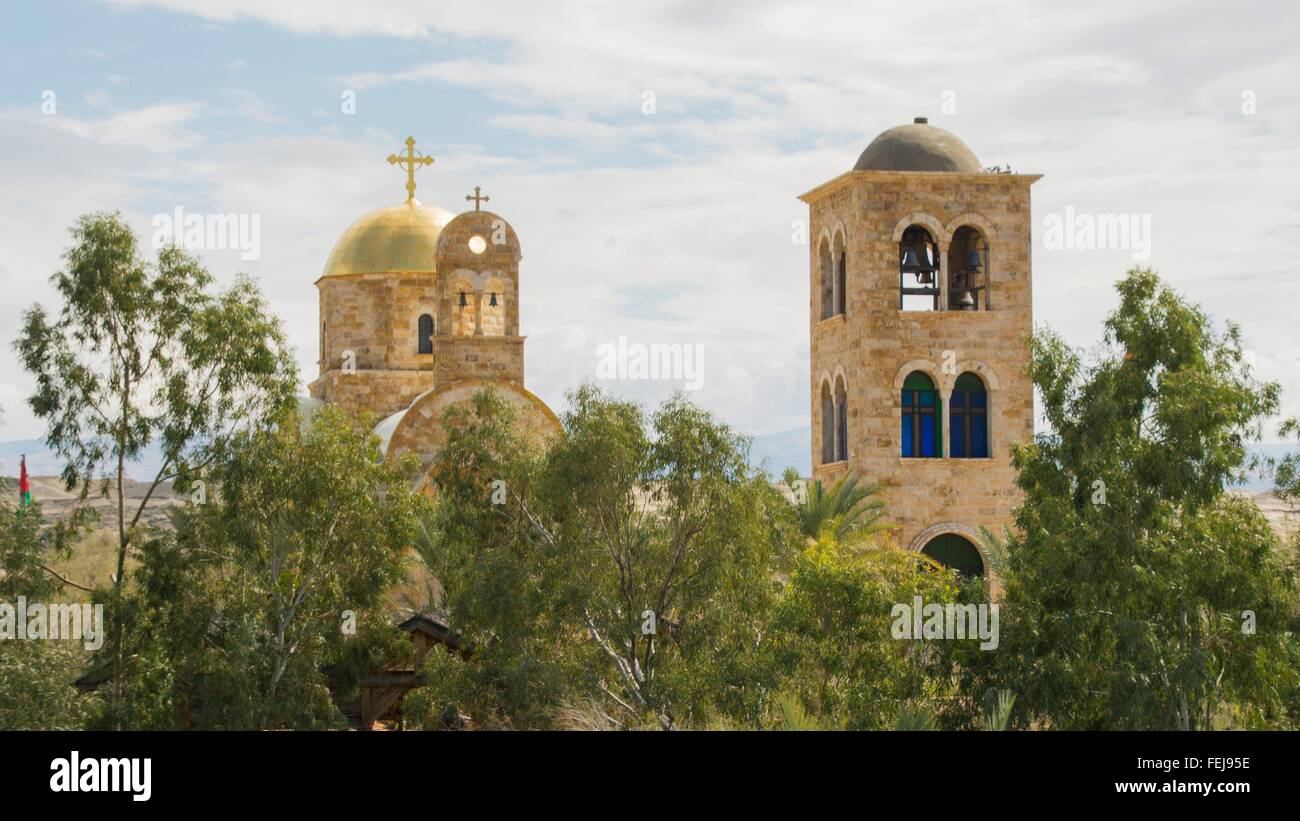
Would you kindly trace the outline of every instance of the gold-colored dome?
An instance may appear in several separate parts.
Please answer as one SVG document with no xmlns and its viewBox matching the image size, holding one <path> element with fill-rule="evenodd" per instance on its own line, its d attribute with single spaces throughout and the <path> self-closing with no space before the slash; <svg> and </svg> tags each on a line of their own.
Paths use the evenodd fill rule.
<svg viewBox="0 0 1300 821">
<path fill-rule="evenodd" d="M 367 213 L 349 226 L 334 246 L 322 272 L 325 277 L 367 273 L 398 272 L 435 272 L 434 253 L 437 239 L 442 229 L 455 215 L 443 209 L 422 205 L 416 199 L 405 203 Z"/>
</svg>

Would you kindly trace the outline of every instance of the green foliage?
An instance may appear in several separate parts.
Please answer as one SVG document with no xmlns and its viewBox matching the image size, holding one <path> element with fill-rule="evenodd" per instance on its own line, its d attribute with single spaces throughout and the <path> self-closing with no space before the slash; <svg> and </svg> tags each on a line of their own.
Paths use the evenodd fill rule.
<svg viewBox="0 0 1300 821">
<path fill-rule="evenodd" d="M 806 537 L 816 539 L 827 534 L 840 541 L 865 540 L 888 529 L 882 520 L 884 513 L 884 501 L 879 497 L 880 487 L 877 483 L 860 484 L 857 476 L 846 476 L 838 481 L 830 490 L 826 490 L 820 480 L 803 485 L 805 499 L 797 503 L 796 510 L 801 530 Z M 790 487 L 797 490 L 800 479 L 787 473 L 785 480 Z"/>
<path fill-rule="evenodd" d="M 781 722 L 777 725 L 777 729 L 788 731 L 808 731 L 824 729 L 819 719 L 810 713 L 797 698 L 791 697 L 781 699 Z"/>
<path fill-rule="evenodd" d="M 887 546 L 865 550 L 844 546 L 826 534 L 797 558 L 790 581 L 775 610 L 769 641 L 775 675 L 785 693 L 797 697 L 824 725 L 852 729 L 886 729 L 894 725 L 901 704 L 920 704 L 947 696 L 949 674 L 946 658 L 927 643 L 892 639 L 893 606 L 912 603 L 917 595 L 927 604 L 942 604 L 980 597 L 979 585 L 964 585 L 952 571 L 936 568 L 911 553 Z"/>
<path fill-rule="evenodd" d="M 926 706 L 909 703 L 905 703 L 900 705 L 895 715 L 892 729 L 903 732 L 920 731 L 933 731 L 939 729 L 933 710 Z"/>
<path fill-rule="evenodd" d="M 83 728 L 100 706 L 95 695 L 81 695 L 73 684 L 79 673 L 84 656 L 81 646 L 75 642 L 24 640 L 0 641 L 0 730 L 74 730 Z"/>
<path fill-rule="evenodd" d="M 1203 311 L 1181 300 L 1149 271 L 1133 270 L 1117 285 L 1122 303 L 1106 322 L 1105 347 L 1090 365 L 1052 333 L 1042 332 L 1033 341 L 1030 371 L 1052 431 L 1014 449 L 1014 462 L 1025 498 L 1015 517 L 1020 532 L 1010 538 L 1001 650 L 964 659 L 965 693 L 1013 684 L 1019 696 L 1013 721 L 1062 728 L 1115 729 L 1209 728 L 1223 705 L 1232 705 L 1251 726 L 1284 723 L 1281 693 L 1293 687 L 1297 670 L 1288 657 L 1288 624 L 1296 609 L 1295 578 L 1276 553 L 1276 537 L 1254 504 L 1224 492 L 1244 468 L 1246 442 L 1258 436 L 1262 421 L 1277 410 L 1278 386 L 1256 383 L 1245 371 L 1237 328 L 1216 335 Z M 1256 614 L 1256 633 L 1242 632 L 1244 611 Z"/>
<path fill-rule="evenodd" d="M 990 731 L 1004 731 L 1008 729 L 1016 698 L 1015 692 L 1003 689 L 1001 690 L 989 690 L 985 695 L 986 721 L 986 728 Z"/>
<path fill-rule="evenodd" d="M 432 472 L 440 501 L 432 538 L 422 553 L 445 589 L 448 616 L 473 649 L 473 661 L 439 660 L 430 663 L 461 669 L 447 678 L 463 684 L 454 705 L 481 725 L 552 726 L 555 705 L 596 699 L 621 722 L 639 727 L 650 717 L 658 727 L 701 726 L 721 717 L 754 727 L 760 716 L 761 643 L 777 590 L 773 572 L 793 541 L 793 517 L 782 497 L 747 466 L 745 440 L 678 396 L 647 418 L 639 407 L 585 386 L 570 394 L 564 436 L 544 450 L 523 439 L 506 404 L 488 391 L 475 396 L 471 410 L 448 412 L 449 444 Z M 493 481 L 505 482 L 504 503 L 492 504 Z"/>
<path fill-rule="evenodd" d="M 242 276 L 225 292 L 211 293 L 212 276 L 193 258 L 173 245 L 160 251 L 155 264 L 143 259 L 130 228 L 118 214 L 92 214 L 81 217 L 72 231 L 74 244 L 65 254 L 66 268 L 51 279 L 64 304 L 54 318 L 39 304 L 25 312 L 22 333 L 14 345 L 25 368 L 36 378 L 36 391 L 28 401 L 34 413 L 48 422 L 46 442 L 68 462 L 63 473 L 69 487 L 86 487 L 102 466 L 134 461 L 152 440 L 161 443 L 165 473 L 181 472 L 236 421 L 248 422 L 273 415 L 292 404 L 297 374 L 279 326 L 252 281 Z"/>
<path fill-rule="evenodd" d="M 100 213 L 82 216 L 72 230 L 74 244 L 64 253 L 66 267 L 51 278 L 63 304 L 54 317 L 38 304 L 24 313 L 22 330 L 14 346 L 25 369 L 35 377 L 36 389 L 27 404 L 47 424 L 46 443 L 66 462 L 62 474 L 69 490 L 79 486 L 84 499 L 96 476 L 112 475 L 100 482 L 100 493 L 115 496 L 118 543 L 114 612 L 120 612 L 127 556 L 145 507 L 161 482 L 176 479 L 180 489 L 196 477 L 233 429 L 261 425 L 292 405 L 298 376 L 278 320 L 269 310 L 253 282 L 242 275 L 228 290 L 213 293 L 211 275 L 192 257 L 174 246 L 162 250 L 153 264 L 142 257 L 135 235 L 120 215 Z M 126 507 L 126 468 L 153 442 L 159 443 L 164 463 L 134 513 Z M 120 682 L 114 683 L 114 704 L 120 701 Z"/>
<path fill-rule="evenodd" d="M 0 529 L 0 601 L 13 602 L 19 595 L 34 598 L 46 597 L 61 588 L 61 584 L 48 567 L 49 561 L 69 555 L 72 543 L 80 529 L 76 521 L 52 523 L 45 519 L 38 501 L 25 508 L 17 508 L 0 503 L 0 519 L 5 523 Z"/>
<path fill-rule="evenodd" d="M 356 678 L 394 656 L 399 639 L 385 611 L 383 595 L 402 578 L 405 554 L 427 501 L 412 489 L 414 461 L 385 462 L 366 419 L 358 420 L 331 406 L 318 411 L 305 431 L 291 414 L 272 430 L 240 431 L 212 468 L 213 490 L 207 504 L 192 506 L 176 517 L 176 535 L 163 534 L 147 543 L 123 617 L 128 644 L 122 718 L 131 727 L 298 728 L 340 727 L 341 717 L 330 698 L 330 685 L 345 694 L 355 690 Z M 345 610 L 356 615 L 357 634 L 344 635 Z M 110 667 L 117 655 L 106 646 L 100 661 Z"/>
<path fill-rule="evenodd" d="M 96 697 L 80 694 L 74 684 L 80 673 L 85 654 L 82 643 L 74 640 L 10 640 L 0 640 L 0 730 L 30 729 L 49 730 L 80 729 L 99 707 Z M 0 517 L 7 521 L 0 529 L 0 601 L 15 607 L 19 597 L 26 597 L 29 603 L 67 603 L 61 595 L 64 585 L 45 567 L 52 557 L 66 555 L 68 539 L 74 530 L 63 524 L 52 525 L 42 516 L 39 504 L 34 503 L 23 510 L 0 504 Z"/>
</svg>

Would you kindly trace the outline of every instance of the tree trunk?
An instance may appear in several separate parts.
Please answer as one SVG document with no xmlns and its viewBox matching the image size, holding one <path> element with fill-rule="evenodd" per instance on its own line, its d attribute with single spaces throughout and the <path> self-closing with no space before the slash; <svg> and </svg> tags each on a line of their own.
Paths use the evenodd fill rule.
<svg viewBox="0 0 1300 821">
<path fill-rule="evenodd" d="M 130 379 L 129 372 L 123 375 L 122 419 L 118 445 L 117 488 L 119 544 L 116 576 L 114 580 L 114 602 L 117 625 L 116 654 L 114 676 L 113 712 L 115 729 L 121 731 L 121 703 L 124 654 L 124 615 L 122 603 L 125 558 L 127 547 L 124 486 L 125 470 L 125 451 L 128 427 Z"/>
</svg>

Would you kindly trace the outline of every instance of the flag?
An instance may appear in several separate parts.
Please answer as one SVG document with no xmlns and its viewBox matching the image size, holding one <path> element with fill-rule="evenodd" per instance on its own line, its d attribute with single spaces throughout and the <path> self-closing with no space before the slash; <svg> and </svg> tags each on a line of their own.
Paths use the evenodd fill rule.
<svg viewBox="0 0 1300 821">
<path fill-rule="evenodd" d="M 18 487 L 19 497 L 19 507 L 25 507 L 31 504 L 31 496 L 30 485 L 27 472 L 24 454 L 21 458 L 20 467 L 20 474 Z"/>
</svg>

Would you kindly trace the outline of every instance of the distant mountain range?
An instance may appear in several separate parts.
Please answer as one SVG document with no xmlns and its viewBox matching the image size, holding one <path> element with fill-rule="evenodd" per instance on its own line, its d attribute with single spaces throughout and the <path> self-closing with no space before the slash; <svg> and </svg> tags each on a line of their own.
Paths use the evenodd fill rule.
<svg viewBox="0 0 1300 821">
<path fill-rule="evenodd" d="M 811 475 L 811 431 L 807 428 L 799 428 L 752 438 L 751 463 L 757 467 L 765 465 L 769 473 L 778 479 L 786 467 L 793 466 L 805 477 Z M 1300 444 L 1282 443 L 1259 443 L 1249 446 L 1250 453 L 1268 458 L 1279 459 L 1287 455 L 1300 452 Z M 1272 491 L 1273 485 L 1270 477 L 1259 472 L 1250 475 L 1240 489 L 1255 492 Z"/>
<path fill-rule="evenodd" d="M 796 428 L 790 430 L 752 437 L 750 463 L 765 470 L 775 478 L 779 478 L 786 467 L 795 467 L 803 477 L 811 475 L 811 431 L 807 428 Z M 64 466 L 50 450 L 39 440 L 0 441 L 0 476 L 14 477 L 18 475 L 20 455 L 26 454 L 29 474 L 36 476 L 57 476 Z M 128 467 L 128 477 L 138 481 L 150 481 L 156 474 L 162 462 L 161 452 L 156 446 L 145 450 L 141 459 Z M 1251 446 L 1252 453 L 1276 459 L 1288 454 L 1300 452 L 1300 445 L 1285 443 L 1263 443 Z M 1257 474 L 1250 476 L 1243 489 L 1255 492 L 1270 490 L 1273 482 L 1265 476 Z"/>
</svg>

